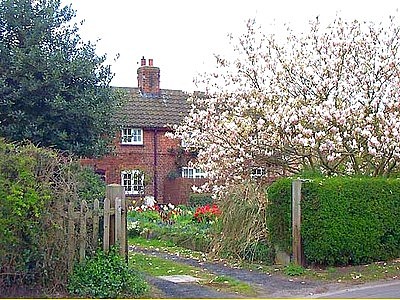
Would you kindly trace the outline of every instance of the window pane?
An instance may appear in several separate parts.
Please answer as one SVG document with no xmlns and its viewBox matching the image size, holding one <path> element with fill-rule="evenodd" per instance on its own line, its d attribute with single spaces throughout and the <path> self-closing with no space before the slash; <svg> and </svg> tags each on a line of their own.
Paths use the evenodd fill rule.
<svg viewBox="0 0 400 300">
<path fill-rule="evenodd" d="M 137 170 L 133 170 L 129 171 L 122 171 L 121 174 L 121 184 L 124 186 L 126 194 L 139 194 L 139 192 L 143 191 L 144 174 L 141 171 Z"/>
<path fill-rule="evenodd" d="M 121 130 L 121 143 L 130 144 L 141 144 L 142 142 L 142 136 L 143 132 L 142 129 L 134 128 L 125 128 Z"/>
</svg>

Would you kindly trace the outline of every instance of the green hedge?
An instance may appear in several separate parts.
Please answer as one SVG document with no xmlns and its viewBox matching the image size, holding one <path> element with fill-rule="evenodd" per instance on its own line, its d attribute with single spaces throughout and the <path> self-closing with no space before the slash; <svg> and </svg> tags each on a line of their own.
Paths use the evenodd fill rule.
<svg viewBox="0 0 400 300">
<path fill-rule="evenodd" d="M 188 206 L 192 207 L 196 207 L 203 206 L 207 204 L 211 204 L 213 201 L 211 194 L 199 194 L 191 193 L 188 200 Z"/>
<path fill-rule="evenodd" d="M 302 187 L 302 224 L 301 228 L 304 252 L 307 262 L 311 264 L 334 265 L 361 264 L 379 260 L 385 260 L 400 257 L 400 181 L 396 179 L 376 178 L 355 178 L 336 177 L 314 179 L 310 182 L 304 183 Z M 282 179 L 268 188 L 269 206 L 268 225 L 272 242 L 290 253 L 291 243 L 291 179 Z"/>
<path fill-rule="evenodd" d="M 266 222 L 271 242 L 281 250 L 291 254 L 291 242 L 292 244 L 291 235 L 291 185 L 292 179 L 285 178 L 277 181 L 267 188 L 268 197 L 267 218 Z"/>
</svg>

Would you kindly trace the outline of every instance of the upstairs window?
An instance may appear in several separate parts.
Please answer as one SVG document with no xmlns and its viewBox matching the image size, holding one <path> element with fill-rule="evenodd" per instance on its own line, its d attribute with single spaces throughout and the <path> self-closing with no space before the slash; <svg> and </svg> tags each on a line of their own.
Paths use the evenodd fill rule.
<svg viewBox="0 0 400 300">
<path fill-rule="evenodd" d="M 126 145 L 143 145 L 143 130 L 140 128 L 125 128 L 121 130 L 121 144 Z"/>
<path fill-rule="evenodd" d="M 206 176 L 206 174 L 200 169 L 198 169 L 190 167 L 182 167 L 182 178 L 205 178 Z"/>
<path fill-rule="evenodd" d="M 261 167 L 254 167 L 253 169 L 252 167 L 251 173 L 251 177 L 254 178 L 259 178 L 265 176 L 266 172 L 265 168 Z"/>
<path fill-rule="evenodd" d="M 121 174 L 121 185 L 123 185 L 125 190 L 125 194 L 128 195 L 138 195 L 144 191 L 144 173 L 139 170 L 130 170 L 126 171 L 122 171 Z"/>
</svg>

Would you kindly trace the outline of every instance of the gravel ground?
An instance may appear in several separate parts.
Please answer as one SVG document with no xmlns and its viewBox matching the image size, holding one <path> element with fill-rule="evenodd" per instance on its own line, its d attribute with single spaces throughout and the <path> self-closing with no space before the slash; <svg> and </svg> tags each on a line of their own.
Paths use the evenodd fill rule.
<svg viewBox="0 0 400 300">
<path fill-rule="evenodd" d="M 130 251 L 138 252 L 163 258 L 201 268 L 217 275 L 226 275 L 247 283 L 255 287 L 258 293 L 259 298 L 305 297 L 337 289 L 332 284 L 328 284 L 312 281 L 302 281 L 294 279 L 289 279 L 276 275 L 268 274 L 236 268 L 232 268 L 227 266 L 222 263 L 212 263 L 194 259 L 177 256 L 178 255 L 135 247 L 130 247 Z M 239 298 L 239 296 L 234 294 L 221 293 L 206 287 L 201 286 L 195 283 L 175 283 L 157 278 L 148 278 L 149 282 L 155 286 L 169 298 Z"/>
</svg>

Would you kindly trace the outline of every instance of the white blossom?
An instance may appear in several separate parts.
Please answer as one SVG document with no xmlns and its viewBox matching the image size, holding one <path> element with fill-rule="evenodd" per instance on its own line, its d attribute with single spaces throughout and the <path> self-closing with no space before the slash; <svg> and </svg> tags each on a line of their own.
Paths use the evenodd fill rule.
<svg viewBox="0 0 400 300">
<path fill-rule="evenodd" d="M 400 68 L 400 28 L 392 17 L 387 24 L 374 24 L 370 22 L 350 21 L 338 18 L 325 28 L 317 20 L 311 21 L 309 31 L 295 35 L 292 30 L 287 32 L 287 39 L 278 40 L 274 34 L 264 34 L 256 29 L 254 20 L 248 21 L 247 30 L 233 45 L 233 60 L 217 56 L 217 69 L 198 81 L 210 95 L 206 97 L 192 97 L 193 106 L 189 116 L 176 129 L 174 138 L 182 138 L 191 132 L 191 145 L 196 145 L 198 152 L 197 165 L 208 173 L 209 182 L 204 186 L 214 192 L 221 192 L 228 186 L 249 176 L 249 170 L 254 166 L 266 166 L 271 176 L 296 172 L 308 164 L 326 174 L 348 174 L 357 173 L 369 175 L 379 175 L 399 171 L 397 164 L 400 156 L 400 77 L 397 73 Z"/>
</svg>

